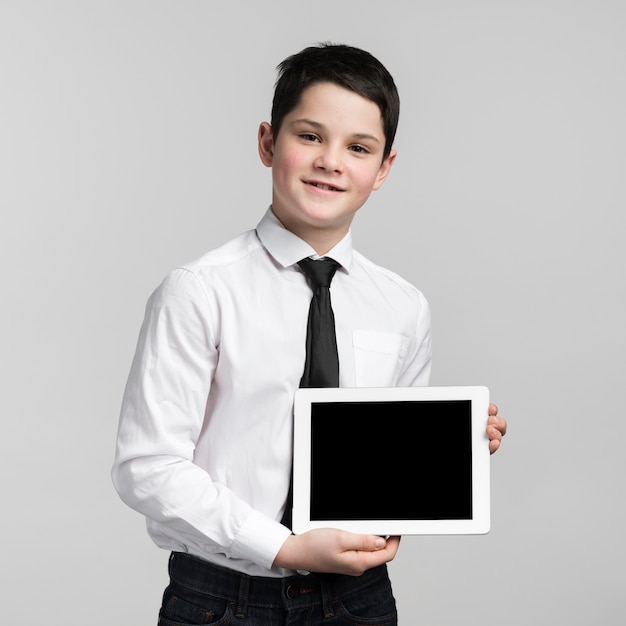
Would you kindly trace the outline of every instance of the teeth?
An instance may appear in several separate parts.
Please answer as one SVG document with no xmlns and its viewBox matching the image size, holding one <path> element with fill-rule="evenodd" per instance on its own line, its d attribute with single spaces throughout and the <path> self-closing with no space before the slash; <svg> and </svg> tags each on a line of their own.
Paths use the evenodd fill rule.
<svg viewBox="0 0 626 626">
<path fill-rule="evenodd" d="M 336 190 L 336 188 L 328 185 L 316 183 L 315 182 L 310 184 L 324 190 Z"/>
</svg>

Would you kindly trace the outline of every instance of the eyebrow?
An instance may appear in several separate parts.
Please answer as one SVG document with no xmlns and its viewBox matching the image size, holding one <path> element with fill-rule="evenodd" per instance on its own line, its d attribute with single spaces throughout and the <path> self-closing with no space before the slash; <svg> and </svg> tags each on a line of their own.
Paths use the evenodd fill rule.
<svg viewBox="0 0 626 626">
<path fill-rule="evenodd" d="M 324 129 L 324 125 L 308 118 L 300 118 L 294 120 L 290 122 L 289 126 L 293 126 L 300 123 L 309 125 L 315 128 L 320 130 Z M 366 140 L 371 140 L 377 143 L 381 143 L 378 137 L 374 135 L 367 133 L 355 133 L 351 136 L 355 139 Z"/>
</svg>

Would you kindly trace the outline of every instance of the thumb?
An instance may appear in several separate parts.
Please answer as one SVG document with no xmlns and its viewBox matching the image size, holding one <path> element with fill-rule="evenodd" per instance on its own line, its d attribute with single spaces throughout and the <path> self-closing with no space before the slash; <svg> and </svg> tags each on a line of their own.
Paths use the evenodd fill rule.
<svg viewBox="0 0 626 626">
<path fill-rule="evenodd" d="M 374 535 L 363 535 L 363 546 L 361 549 L 365 551 L 375 551 L 380 550 L 385 548 L 387 543 L 385 538 L 380 536 Z"/>
</svg>

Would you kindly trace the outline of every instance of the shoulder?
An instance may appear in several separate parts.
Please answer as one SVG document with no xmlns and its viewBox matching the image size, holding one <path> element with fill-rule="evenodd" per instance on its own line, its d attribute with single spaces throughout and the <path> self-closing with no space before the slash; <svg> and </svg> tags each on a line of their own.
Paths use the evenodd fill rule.
<svg viewBox="0 0 626 626">
<path fill-rule="evenodd" d="M 423 293 L 415 286 L 397 273 L 373 262 L 355 249 L 353 252 L 353 264 L 354 272 L 364 276 L 366 280 L 371 281 L 376 288 L 383 292 L 386 296 L 401 300 L 405 299 L 420 305 L 420 307 L 428 308 L 428 303 Z"/>
<path fill-rule="evenodd" d="M 220 246 L 189 262 L 184 263 L 168 272 L 156 292 L 159 296 L 172 295 L 195 297 L 203 294 L 206 298 L 217 286 L 227 284 L 232 281 L 232 274 L 240 274 L 245 275 L 246 269 L 257 264 L 259 255 L 264 255 L 264 250 L 254 230 L 249 230 Z"/>
<path fill-rule="evenodd" d="M 256 254 L 263 250 L 255 230 L 250 230 L 239 235 L 225 244 L 206 253 L 197 259 L 182 265 L 175 269 L 185 271 L 193 274 L 200 275 L 206 272 L 210 272 L 248 261 Z"/>
</svg>

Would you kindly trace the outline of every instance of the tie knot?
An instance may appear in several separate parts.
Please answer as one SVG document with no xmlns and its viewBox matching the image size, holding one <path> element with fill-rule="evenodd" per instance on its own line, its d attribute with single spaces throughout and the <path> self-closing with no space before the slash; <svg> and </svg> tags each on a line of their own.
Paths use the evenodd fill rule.
<svg viewBox="0 0 626 626">
<path fill-rule="evenodd" d="M 310 280 L 312 287 L 329 287 L 333 277 L 340 264 L 331 258 L 326 258 L 315 260 L 307 258 L 297 262 L 300 267 Z"/>
</svg>

